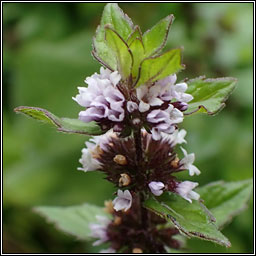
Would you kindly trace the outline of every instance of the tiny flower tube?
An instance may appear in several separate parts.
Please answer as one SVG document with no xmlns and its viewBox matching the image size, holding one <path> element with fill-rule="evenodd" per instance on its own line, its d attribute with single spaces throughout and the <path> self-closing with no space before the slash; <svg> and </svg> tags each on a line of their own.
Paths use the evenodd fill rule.
<svg viewBox="0 0 256 256">
<path fill-rule="evenodd" d="M 185 181 L 180 183 L 179 183 L 177 187 L 176 188 L 176 193 L 177 193 L 186 200 L 192 203 L 192 199 L 194 200 L 198 200 L 200 197 L 200 195 L 192 190 L 197 186 L 198 186 L 198 183 L 196 182 Z"/>
<path fill-rule="evenodd" d="M 184 155 L 184 157 L 180 162 L 180 163 L 183 167 L 184 169 L 188 169 L 189 171 L 189 175 L 192 176 L 195 174 L 198 175 L 201 173 L 199 169 L 195 166 L 193 164 L 195 159 L 195 155 L 194 153 L 188 154 L 187 155 L 187 151 L 183 148 L 181 146 L 181 149 Z"/>
<path fill-rule="evenodd" d="M 131 193 L 127 190 L 123 191 L 119 189 L 117 193 L 118 196 L 113 200 L 114 209 L 117 211 L 123 210 L 126 211 L 131 207 L 132 203 L 132 197 Z"/>
<path fill-rule="evenodd" d="M 165 186 L 162 182 L 152 181 L 148 184 L 148 185 L 152 193 L 156 196 L 160 196 L 163 192 L 163 190 Z"/>
</svg>

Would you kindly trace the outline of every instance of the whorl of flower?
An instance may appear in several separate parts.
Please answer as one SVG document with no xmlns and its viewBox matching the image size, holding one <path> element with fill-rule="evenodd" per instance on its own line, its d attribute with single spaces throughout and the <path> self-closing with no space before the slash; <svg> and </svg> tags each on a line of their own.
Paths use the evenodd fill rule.
<svg viewBox="0 0 256 256">
<path fill-rule="evenodd" d="M 188 154 L 187 155 L 187 151 L 181 147 L 181 149 L 184 155 L 184 157 L 180 162 L 180 163 L 183 167 L 184 169 L 188 169 L 189 171 L 189 175 L 192 176 L 195 174 L 198 175 L 201 173 L 199 169 L 195 166 L 193 164 L 195 159 L 195 155 L 194 153 Z"/>
<path fill-rule="evenodd" d="M 166 247 L 178 249 L 183 245 L 179 241 L 174 238 L 180 232 L 175 228 L 168 228 L 168 227 L 161 229 L 158 228 L 159 225 L 165 225 L 167 221 L 154 213 L 150 211 L 148 211 L 143 207 L 141 207 L 141 203 L 140 199 L 139 194 L 133 194 L 133 199 L 132 206 L 127 212 L 121 211 L 115 211 L 113 214 L 113 218 L 112 222 L 108 226 L 107 231 L 107 235 L 109 239 L 110 246 L 118 252 L 122 249 L 122 253 L 131 253 L 134 248 L 140 248 L 145 253 L 149 253 L 153 251 L 156 253 L 167 253 Z M 146 225 L 144 224 L 150 220 L 150 225 Z"/>
<path fill-rule="evenodd" d="M 197 186 L 198 186 L 198 183 L 195 182 L 186 181 L 179 183 L 179 184 L 176 189 L 176 192 L 185 199 L 191 203 L 192 203 L 192 200 L 190 199 L 197 200 L 200 198 L 200 195 L 192 190 Z"/>
<path fill-rule="evenodd" d="M 100 240 L 96 240 L 93 244 L 93 246 L 96 246 L 101 244 L 109 240 L 109 239 L 107 235 L 107 228 L 109 224 L 111 221 L 107 218 L 103 216 L 96 216 L 96 218 L 98 222 L 97 224 L 95 223 L 90 224 L 89 227 L 91 231 L 91 237 L 99 239 Z"/>
<path fill-rule="evenodd" d="M 124 118 L 124 110 L 123 106 L 125 99 L 122 93 L 118 90 L 117 85 L 121 78 L 117 71 L 113 72 L 107 69 L 101 67 L 100 74 L 96 73 L 90 77 L 87 77 L 85 81 L 88 85 L 88 87 L 78 87 L 79 93 L 76 97 L 72 97 L 78 104 L 86 108 L 86 110 L 79 113 L 79 119 L 85 122 L 96 121 L 100 121 L 106 119 L 115 122 L 121 122 Z"/>
<path fill-rule="evenodd" d="M 113 201 L 114 209 L 117 211 L 123 210 L 126 211 L 131 207 L 132 203 L 132 196 L 129 190 L 121 191 L 123 190 L 118 190 L 117 195 L 117 196 Z"/>
</svg>

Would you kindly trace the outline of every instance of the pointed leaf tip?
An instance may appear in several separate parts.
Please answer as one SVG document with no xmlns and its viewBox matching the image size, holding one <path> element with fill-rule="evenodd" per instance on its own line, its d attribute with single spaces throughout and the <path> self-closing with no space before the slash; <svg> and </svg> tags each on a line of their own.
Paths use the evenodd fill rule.
<svg viewBox="0 0 256 256">
<path fill-rule="evenodd" d="M 195 200 L 191 203 L 188 202 L 181 197 L 172 193 L 165 192 L 160 196 L 158 198 L 152 197 L 145 201 L 144 205 L 147 209 L 151 210 L 164 218 L 168 221 L 175 225 L 178 230 L 189 238 L 194 237 L 205 240 L 213 242 L 219 244 L 223 246 L 230 247 L 231 245 L 228 239 L 220 232 L 215 224 L 214 224 L 212 216 L 202 206 L 200 202 Z"/>
<path fill-rule="evenodd" d="M 143 41 L 145 48 L 145 57 L 148 57 L 158 53 L 159 52 L 163 49 L 166 43 L 171 25 L 175 17 L 171 14 L 158 22 L 157 24 L 143 34 Z"/>
<path fill-rule="evenodd" d="M 57 127 L 57 130 L 63 132 L 68 133 L 72 133 L 90 135 L 99 135 L 104 133 L 96 122 L 92 122 L 86 123 L 81 121 L 77 119 L 64 118 L 60 118 L 53 114 L 47 110 L 41 108 L 35 107 L 20 106 L 14 109 L 15 112 L 24 114 L 35 119 L 54 126 Z"/>
<path fill-rule="evenodd" d="M 193 100 L 189 102 L 187 112 L 186 110 L 185 115 L 189 115 L 196 112 L 201 113 L 206 113 L 210 115 L 214 115 L 221 111 L 225 106 L 225 102 L 236 87 L 237 79 L 232 77 L 217 78 L 215 79 L 211 78 L 206 80 L 205 77 L 200 77 L 193 79 L 187 81 L 188 87 L 186 93 L 193 95 Z"/>
</svg>

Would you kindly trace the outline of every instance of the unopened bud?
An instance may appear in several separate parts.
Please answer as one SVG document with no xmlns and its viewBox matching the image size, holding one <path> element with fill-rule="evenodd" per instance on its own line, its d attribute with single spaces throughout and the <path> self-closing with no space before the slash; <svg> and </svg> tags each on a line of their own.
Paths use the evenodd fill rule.
<svg viewBox="0 0 256 256">
<path fill-rule="evenodd" d="M 120 187 L 127 186 L 131 183 L 131 179 L 129 175 L 125 173 L 124 173 L 122 174 L 121 175 L 121 176 L 119 180 L 119 185 Z"/>
<path fill-rule="evenodd" d="M 142 249 L 138 248 L 134 248 L 132 251 L 132 253 L 143 253 Z"/>
<path fill-rule="evenodd" d="M 104 205 L 105 205 L 104 211 L 111 214 L 115 212 L 114 211 L 113 204 L 111 200 L 106 200 L 108 201 L 104 201 Z"/>
<path fill-rule="evenodd" d="M 127 160 L 125 156 L 121 155 L 117 155 L 113 158 L 114 162 L 115 162 L 120 165 L 126 165 L 127 164 Z"/>
<path fill-rule="evenodd" d="M 115 216 L 114 221 L 114 225 L 120 225 L 122 221 L 122 218 L 118 216 Z"/>
<path fill-rule="evenodd" d="M 179 166 L 179 158 L 177 157 L 171 162 L 171 166 L 174 168 L 178 168 Z"/>
</svg>

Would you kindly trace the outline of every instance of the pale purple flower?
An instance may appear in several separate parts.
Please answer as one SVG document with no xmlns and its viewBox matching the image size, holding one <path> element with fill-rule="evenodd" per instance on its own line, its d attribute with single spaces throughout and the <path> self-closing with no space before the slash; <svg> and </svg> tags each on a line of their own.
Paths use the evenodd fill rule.
<svg viewBox="0 0 256 256">
<path fill-rule="evenodd" d="M 192 200 L 190 199 L 197 200 L 200 198 L 200 195 L 192 190 L 197 186 L 198 186 L 198 183 L 196 182 L 185 181 L 180 183 L 179 184 L 176 189 L 176 192 L 186 200 L 192 203 Z"/>
<path fill-rule="evenodd" d="M 93 158 L 91 149 L 85 148 L 83 149 L 82 150 L 82 156 L 79 160 L 83 167 L 82 168 L 80 167 L 76 169 L 81 170 L 86 172 L 88 171 L 92 171 L 99 170 L 101 167 L 101 165 L 97 159 Z"/>
<path fill-rule="evenodd" d="M 138 107 L 137 103 L 136 103 L 132 101 L 128 101 L 127 104 L 127 108 L 128 112 L 132 113 L 134 111 L 138 109 Z"/>
<path fill-rule="evenodd" d="M 192 100 L 193 98 L 193 96 L 189 94 L 185 93 L 185 90 L 186 92 L 188 86 L 187 85 L 184 81 L 183 83 L 181 83 L 171 86 L 171 89 L 173 97 L 174 98 L 178 101 L 184 102 L 188 102 Z"/>
<path fill-rule="evenodd" d="M 102 135 L 92 137 L 89 141 L 85 142 L 86 148 L 82 148 L 82 156 L 79 160 L 79 161 L 82 165 L 82 169 L 80 166 L 78 169 L 86 172 L 88 171 L 92 171 L 101 169 L 101 165 L 100 162 L 93 156 L 97 155 L 97 151 L 100 147 L 103 151 L 107 149 L 106 145 L 108 144 L 109 140 L 111 137 L 115 137 L 117 135 L 111 130 L 108 131 L 108 132 Z"/>
<path fill-rule="evenodd" d="M 174 105 L 169 105 L 169 107 L 165 110 L 158 109 L 154 110 L 151 111 L 147 116 L 147 121 L 153 125 L 152 131 L 151 129 L 153 139 L 158 140 L 162 137 L 161 132 L 170 134 L 174 132 L 175 130 L 174 126 L 172 125 L 179 123 L 183 121 L 183 113 L 177 109 L 172 106 Z"/>
<path fill-rule="evenodd" d="M 132 203 L 132 197 L 131 193 L 127 190 L 123 191 L 119 189 L 117 195 L 118 195 L 113 201 L 114 209 L 117 211 L 123 210 L 126 211 L 131 207 Z"/>
<path fill-rule="evenodd" d="M 183 129 L 179 130 L 177 129 L 171 134 L 167 134 L 163 133 L 161 134 L 163 139 L 167 141 L 173 146 L 177 145 L 178 144 L 186 143 L 188 142 L 184 139 L 185 137 L 187 132 Z"/>
<path fill-rule="evenodd" d="M 136 89 L 137 97 L 140 101 L 139 106 L 139 111 L 141 112 L 145 112 L 149 110 L 150 108 L 150 106 L 159 106 L 163 104 L 164 103 L 159 97 L 158 99 L 159 93 L 159 89 L 162 89 L 159 87 L 154 86 L 148 87 L 147 85 L 143 85 Z"/>
<path fill-rule="evenodd" d="M 194 153 L 188 154 L 187 155 L 187 151 L 181 147 L 181 149 L 184 155 L 184 157 L 181 161 L 180 159 L 180 164 L 182 165 L 184 169 L 188 169 L 189 171 L 189 175 L 192 176 L 195 174 L 198 175 L 201 173 L 199 169 L 195 166 L 193 164 L 195 159 L 195 155 Z"/>
<path fill-rule="evenodd" d="M 105 118 L 115 122 L 121 122 L 124 118 L 124 110 L 123 106 L 125 99 L 123 95 L 116 86 L 121 78 L 117 71 L 113 72 L 103 68 L 100 69 L 100 74 L 95 74 L 90 77 L 87 77 L 85 81 L 88 85 L 88 87 L 78 87 L 80 93 L 73 98 L 78 104 L 86 108 L 86 110 L 79 112 L 79 119 L 85 122 L 98 121 Z"/>
<path fill-rule="evenodd" d="M 111 220 L 103 216 L 96 216 L 96 218 L 98 222 L 97 224 L 95 223 L 89 225 L 89 227 L 91 231 L 91 237 L 95 238 L 99 238 L 93 244 L 93 246 L 96 246 L 101 244 L 109 240 L 109 239 L 107 235 L 107 227 L 111 221 Z"/>
<path fill-rule="evenodd" d="M 163 193 L 163 190 L 165 186 L 162 182 L 151 181 L 148 185 L 151 191 L 154 195 L 159 196 Z"/>
<path fill-rule="evenodd" d="M 176 99 L 177 101 L 184 102 L 188 102 L 192 100 L 193 98 L 193 96 L 189 94 L 185 93 L 185 90 L 186 92 L 188 86 L 187 85 L 185 82 L 181 83 L 175 84 L 177 78 L 175 74 L 158 81 L 156 84 L 156 85 L 160 84 L 163 89 L 161 91 L 159 95 L 160 98 L 165 101 L 169 101 L 173 99 Z"/>
<path fill-rule="evenodd" d="M 170 101 L 174 99 L 180 102 L 181 110 L 186 109 L 187 107 L 186 102 L 192 101 L 193 96 L 184 92 L 187 90 L 187 86 L 186 82 L 175 84 L 177 77 L 175 73 L 174 75 L 166 76 L 166 78 L 156 81 L 154 85 L 150 86 L 146 85 L 142 85 L 136 89 L 137 98 L 140 100 L 139 107 L 139 111 L 143 113 L 149 110 L 151 106 L 160 106 L 166 101 Z"/>
</svg>

